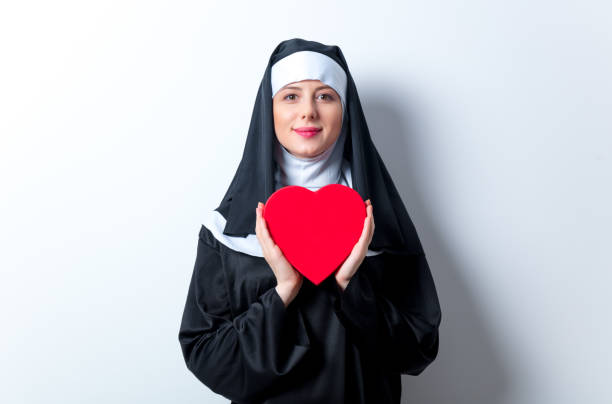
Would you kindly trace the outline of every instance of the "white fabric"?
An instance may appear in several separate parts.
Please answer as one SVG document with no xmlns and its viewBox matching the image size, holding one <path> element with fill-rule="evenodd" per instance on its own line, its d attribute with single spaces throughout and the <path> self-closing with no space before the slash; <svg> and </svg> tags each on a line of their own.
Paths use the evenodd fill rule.
<svg viewBox="0 0 612 404">
<path fill-rule="evenodd" d="M 333 88 L 340 97 L 344 117 L 346 95 L 347 79 L 346 73 L 338 63 L 328 56 L 318 52 L 310 51 L 299 51 L 289 55 L 276 62 L 271 69 L 271 76 L 272 98 L 283 87 L 287 84 L 304 80 L 318 80 L 327 85 Z"/>
<path fill-rule="evenodd" d="M 317 156 L 309 158 L 301 158 L 292 154 L 283 146 L 279 142 L 275 142 L 275 153 L 274 157 L 277 163 L 277 167 L 274 177 L 276 190 L 289 185 L 298 185 L 307 188 L 313 192 L 326 185 L 336 183 L 340 183 L 342 174 L 342 169 L 344 146 L 346 135 L 344 130 L 334 143 L 325 151 Z"/>
</svg>

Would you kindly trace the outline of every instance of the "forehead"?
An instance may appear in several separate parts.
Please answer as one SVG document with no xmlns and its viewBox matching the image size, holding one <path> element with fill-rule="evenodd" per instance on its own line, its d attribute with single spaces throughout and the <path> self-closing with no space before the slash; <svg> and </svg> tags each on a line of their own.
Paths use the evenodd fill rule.
<svg viewBox="0 0 612 404">
<path fill-rule="evenodd" d="M 317 90 L 322 89 L 332 89 L 331 87 L 323 83 L 319 80 L 301 80 L 293 83 L 289 83 L 281 88 L 281 90 L 290 89 L 296 90 L 309 89 L 313 89 Z"/>
</svg>

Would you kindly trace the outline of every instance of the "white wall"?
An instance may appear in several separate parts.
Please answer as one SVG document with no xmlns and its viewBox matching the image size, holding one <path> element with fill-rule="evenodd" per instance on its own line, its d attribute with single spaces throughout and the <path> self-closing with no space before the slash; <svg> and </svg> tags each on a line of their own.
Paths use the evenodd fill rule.
<svg viewBox="0 0 612 404">
<path fill-rule="evenodd" d="M 375 142 L 403 196 L 428 255 L 443 309 L 439 358 L 419 377 L 404 376 L 403 403 L 571 404 L 612 402 L 610 390 L 612 328 L 608 323 L 610 275 L 611 181 L 612 6 L 604 1 L 526 1 L 500 2 L 466 0 L 459 2 L 320 1 L 230 2 L 111 1 L 5 2 L 0 6 L 0 229 L 1 397 L 5 403 L 227 403 L 196 380 L 183 363 L 177 336 L 196 251 L 197 236 L 204 213 L 218 205 L 240 159 L 257 90 L 270 54 L 278 42 L 295 36 L 341 46 L 354 77 Z"/>
</svg>

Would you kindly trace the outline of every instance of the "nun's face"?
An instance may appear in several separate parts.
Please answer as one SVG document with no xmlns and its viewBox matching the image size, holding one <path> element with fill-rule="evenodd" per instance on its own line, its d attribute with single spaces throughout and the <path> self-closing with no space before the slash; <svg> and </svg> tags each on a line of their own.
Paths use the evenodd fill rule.
<svg viewBox="0 0 612 404">
<path fill-rule="evenodd" d="M 304 80 L 288 84 L 278 91 L 273 98 L 273 110 L 275 131 L 278 141 L 292 154 L 301 158 L 308 158 L 317 156 L 332 146 L 339 136 L 342 123 L 342 106 L 339 95 L 330 87 L 318 80 Z"/>
</svg>

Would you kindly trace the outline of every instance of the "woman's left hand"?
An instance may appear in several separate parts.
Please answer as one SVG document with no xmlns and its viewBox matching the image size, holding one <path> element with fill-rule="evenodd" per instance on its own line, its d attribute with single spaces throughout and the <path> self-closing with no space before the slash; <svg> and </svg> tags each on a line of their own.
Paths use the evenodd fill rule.
<svg viewBox="0 0 612 404">
<path fill-rule="evenodd" d="M 352 250 L 350 254 L 335 272 L 335 279 L 340 288 L 344 291 L 350 280 L 357 271 L 364 259 L 373 236 L 375 225 L 373 215 L 373 207 L 369 198 L 366 202 L 366 206 L 367 216 L 364 220 L 364 227 L 360 238 Z"/>
</svg>

